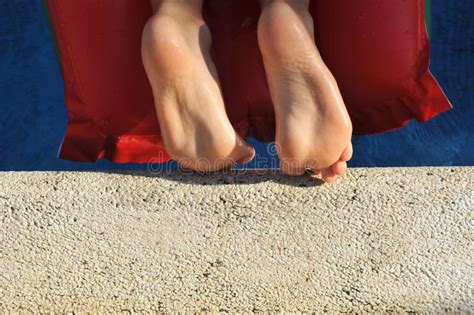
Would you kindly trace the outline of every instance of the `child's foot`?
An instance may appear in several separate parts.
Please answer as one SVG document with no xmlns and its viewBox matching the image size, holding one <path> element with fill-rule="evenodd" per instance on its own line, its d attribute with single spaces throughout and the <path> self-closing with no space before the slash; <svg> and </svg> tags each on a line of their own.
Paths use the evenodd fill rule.
<svg viewBox="0 0 474 315">
<path fill-rule="evenodd" d="M 226 114 L 218 80 L 217 72 L 210 55 L 211 33 L 199 14 L 178 2 L 165 2 L 146 25 L 143 36 L 142 49 L 143 62 L 153 90 L 155 104 L 162 135 L 168 154 L 181 165 L 199 171 L 213 171 L 230 167 L 233 163 L 250 161 L 254 156 L 255 150 L 235 132 Z"/>
<path fill-rule="evenodd" d="M 326 182 L 333 182 L 338 175 L 344 174 L 347 167 L 346 163 L 352 156 L 351 136 L 352 132 L 352 124 L 334 78 L 322 60 L 314 43 L 312 20 L 306 8 L 294 8 L 284 1 L 272 1 L 263 7 L 259 22 L 258 33 L 259 43 L 266 71 L 270 92 L 275 109 L 276 121 L 276 142 L 283 172 L 290 175 L 299 175 L 309 168 L 322 175 Z M 293 0 L 297 5 L 306 2 L 301 0 Z"/>
</svg>

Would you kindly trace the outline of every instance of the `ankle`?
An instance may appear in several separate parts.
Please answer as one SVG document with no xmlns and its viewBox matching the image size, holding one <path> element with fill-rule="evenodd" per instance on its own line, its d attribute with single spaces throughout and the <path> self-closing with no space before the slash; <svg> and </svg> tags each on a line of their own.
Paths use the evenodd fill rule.
<svg viewBox="0 0 474 315">
<path fill-rule="evenodd" d="M 309 8 L 309 0 L 260 0 L 260 4 L 262 9 L 266 6 L 270 4 L 279 2 L 281 3 L 285 3 L 289 5 L 296 10 L 303 11 L 308 10 Z"/>
<path fill-rule="evenodd" d="M 262 11 L 274 5 L 286 5 L 290 7 L 299 17 L 312 37 L 314 37 L 314 24 L 312 16 L 309 10 L 309 0 L 260 0 L 261 7 Z"/>
<path fill-rule="evenodd" d="M 164 14 L 183 21 L 192 21 L 201 22 L 203 21 L 202 12 L 202 0 L 189 0 L 184 2 L 180 2 L 167 0 L 158 0 L 152 1 L 153 11 L 154 15 L 160 14 Z"/>
</svg>

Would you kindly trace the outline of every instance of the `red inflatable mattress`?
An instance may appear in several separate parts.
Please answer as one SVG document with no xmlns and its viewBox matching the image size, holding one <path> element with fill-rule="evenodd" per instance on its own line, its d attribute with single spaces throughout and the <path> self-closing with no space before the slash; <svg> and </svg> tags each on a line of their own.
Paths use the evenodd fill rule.
<svg viewBox="0 0 474 315">
<path fill-rule="evenodd" d="M 57 42 L 65 83 L 66 102 L 68 110 L 68 127 L 60 152 L 60 158 L 77 161 L 95 161 L 101 157 L 117 162 L 161 162 L 169 159 L 163 145 L 154 107 L 152 93 L 141 62 L 140 45 L 142 30 L 152 11 L 148 0 L 85 0 L 77 1 L 47 0 L 49 11 Z M 425 121 L 452 107 L 428 69 L 430 52 L 425 25 L 423 0 L 394 0 L 390 1 L 370 0 L 312 0 L 310 9 L 315 21 L 316 41 L 323 58 L 337 80 L 352 120 L 355 134 L 373 134 L 402 127 L 411 119 Z M 205 17 L 213 34 L 212 53 L 219 73 L 228 115 L 237 132 L 242 136 L 251 135 L 262 141 L 273 141 L 275 131 L 274 115 L 257 41 L 256 31 L 259 12 L 258 0 L 208 0 L 205 5 Z"/>
</svg>

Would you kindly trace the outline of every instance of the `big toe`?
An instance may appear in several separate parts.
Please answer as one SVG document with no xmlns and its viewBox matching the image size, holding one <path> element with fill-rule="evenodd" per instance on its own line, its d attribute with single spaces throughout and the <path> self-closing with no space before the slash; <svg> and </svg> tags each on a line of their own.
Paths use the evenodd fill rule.
<svg viewBox="0 0 474 315">
<path fill-rule="evenodd" d="M 256 153 L 255 150 L 251 144 L 250 144 L 242 138 L 239 134 L 235 133 L 236 137 L 235 140 L 235 144 L 233 149 L 229 156 L 230 159 L 235 163 L 245 163 L 249 162 L 254 158 Z"/>
<path fill-rule="evenodd" d="M 247 142 L 244 140 L 240 140 L 237 145 L 236 147 L 237 153 L 236 163 L 247 163 L 254 159 L 256 152 L 253 146 L 252 146 Z"/>
</svg>

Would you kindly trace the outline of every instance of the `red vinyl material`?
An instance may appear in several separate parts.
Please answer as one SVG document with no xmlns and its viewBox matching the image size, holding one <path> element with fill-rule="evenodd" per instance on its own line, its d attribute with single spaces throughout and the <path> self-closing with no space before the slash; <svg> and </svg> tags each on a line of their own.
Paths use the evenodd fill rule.
<svg viewBox="0 0 474 315">
<path fill-rule="evenodd" d="M 154 107 L 151 89 L 143 68 L 140 55 L 141 32 L 152 11 L 148 0 L 83 0 L 79 1 L 47 0 L 50 14 L 57 41 L 65 83 L 65 93 L 68 112 L 68 128 L 60 150 L 60 158 L 77 161 L 95 161 L 102 157 L 117 162 L 161 162 L 169 159 L 163 145 Z M 413 118 L 423 122 L 452 107 L 428 69 L 430 51 L 425 24 L 423 0 L 356 0 L 312 0 L 310 9 L 315 22 L 316 43 L 324 60 L 336 78 L 352 120 L 355 134 L 371 134 L 400 128 Z M 241 136 L 251 135 L 260 140 L 273 141 L 275 131 L 274 115 L 257 41 L 257 25 L 259 10 L 258 0 L 206 0 L 204 14 L 213 34 L 212 54 L 218 70 L 228 115 L 234 127 Z"/>
</svg>

